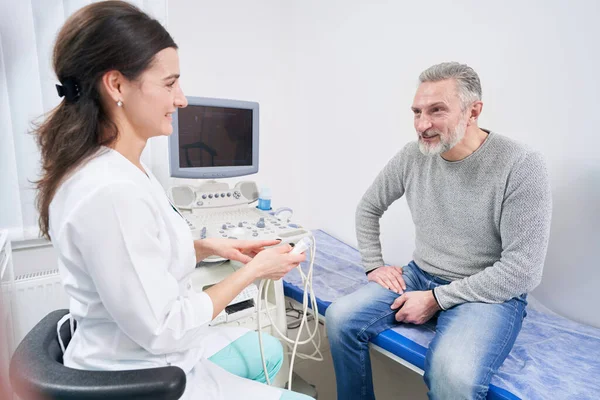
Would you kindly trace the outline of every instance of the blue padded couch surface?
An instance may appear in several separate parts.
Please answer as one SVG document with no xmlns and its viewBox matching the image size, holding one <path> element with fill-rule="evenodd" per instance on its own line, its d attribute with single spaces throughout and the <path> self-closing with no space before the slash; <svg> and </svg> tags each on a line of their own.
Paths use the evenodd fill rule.
<svg viewBox="0 0 600 400">
<path fill-rule="evenodd" d="M 600 399 L 600 329 L 580 324 L 560 316 L 543 307 L 539 302 L 529 296 L 528 314 L 513 349 L 499 371 L 492 379 L 487 399 Z M 324 315 L 327 307 L 338 298 L 355 291 L 367 282 L 358 251 L 321 230 L 313 231 L 317 246 L 313 275 L 313 287 L 318 299 L 317 303 L 320 314 Z M 435 333 L 435 327 L 432 323 L 421 326 L 401 324 L 394 328 L 383 332 L 373 339 L 373 343 L 423 369 L 427 348 Z M 284 279 L 284 294 L 302 303 L 303 292 L 299 271 L 293 270 Z M 308 261 L 302 265 L 303 271 L 307 271 Z"/>
</svg>

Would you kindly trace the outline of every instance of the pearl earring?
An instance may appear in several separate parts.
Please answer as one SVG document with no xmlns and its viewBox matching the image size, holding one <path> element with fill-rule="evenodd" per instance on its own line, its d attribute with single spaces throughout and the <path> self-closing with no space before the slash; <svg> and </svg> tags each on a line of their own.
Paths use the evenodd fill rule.
<svg viewBox="0 0 600 400">
<path fill-rule="evenodd" d="M 117 101 L 117 106 L 120 107 L 122 107 L 123 106 L 123 102 L 120 100 Z"/>
</svg>

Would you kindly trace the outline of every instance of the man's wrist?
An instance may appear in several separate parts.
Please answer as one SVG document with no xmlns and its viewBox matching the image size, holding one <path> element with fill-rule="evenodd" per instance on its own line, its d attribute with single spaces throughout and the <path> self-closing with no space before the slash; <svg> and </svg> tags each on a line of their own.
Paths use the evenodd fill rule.
<svg viewBox="0 0 600 400">
<path fill-rule="evenodd" d="M 372 272 L 380 268 L 381 267 L 377 267 L 375 268 L 374 268 L 365 272 L 367 276 Z"/>
<path fill-rule="evenodd" d="M 444 310 L 439 301 L 435 292 L 435 289 L 432 289 L 431 291 L 436 304 L 439 309 L 440 310 Z"/>
</svg>

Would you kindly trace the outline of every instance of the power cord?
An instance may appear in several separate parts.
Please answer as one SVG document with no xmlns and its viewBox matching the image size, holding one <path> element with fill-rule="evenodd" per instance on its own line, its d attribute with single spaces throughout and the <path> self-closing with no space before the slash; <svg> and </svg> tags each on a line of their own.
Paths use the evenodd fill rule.
<svg viewBox="0 0 600 400">
<path fill-rule="evenodd" d="M 291 340 L 285 333 L 281 332 L 274 322 L 269 309 L 267 299 L 268 290 L 273 281 L 269 280 L 262 280 L 259 286 L 257 316 L 259 345 L 261 354 L 261 358 L 267 384 L 271 385 L 265 361 L 262 339 L 261 322 L 261 305 L 264 300 L 266 313 L 273 328 L 291 351 L 290 369 L 288 379 L 288 389 L 291 390 L 293 369 L 295 357 L 319 361 L 323 361 L 323 356 L 320 350 L 321 338 L 319 334 L 319 328 L 318 307 L 312 284 L 314 262 L 316 251 L 316 243 L 313 237 L 309 236 L 310 244 L 309 248 L 310 252 L 310 262 L 307 274 L 304 274 L 299 264 L 297 268 L 301 276 L 304 290 L 303 297 L 303 310 L 296 310 L 301 313 L 299 328 L 295 340 Z M 311 342 L 315 345 L 315 350 L 311 355 L 297 353 L 297 346 Z M 312 332 L 308 323 L 309 319 L 309 314 L 308 310 L 309 300 L 314 314 L 311 319 L 315 321 L 314 328 Z M 307 339 L 300 341 L 302 330 L 305 324 L 309 335 Z M 313 339 L 317 337 L 316 341 Z"/>
<path fill-rule="evenodd" d="M 286 316 L 288 320 L 287 325 L 287 329 L 297 329 L 300 325 L 300 321 L 303 314 L 302 310 L 298 309 L 293 306 L 291 302 L 288 303 L 289 306 L 286 309 Z M 307 316 L 307 322 L 314 321 L 314 315 L 309 312 Z M 320 326 L 325 324 L 319 319 Z M 289 322 L 289 319 L 292 319 L 292 322 Z"/>
</svg>

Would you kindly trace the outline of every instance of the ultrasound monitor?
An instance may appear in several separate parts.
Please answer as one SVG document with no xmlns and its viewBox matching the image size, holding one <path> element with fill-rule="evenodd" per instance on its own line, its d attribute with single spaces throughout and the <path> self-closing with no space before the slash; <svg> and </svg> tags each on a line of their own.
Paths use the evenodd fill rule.
<svg viewBox="0 0 600 400">
<path fill-rule="evenodd" d="M 259 104 L 255 102 L 197 97 L 187 97 L 188 107 L 179 109 L 173 115 L 173 132 L 169 139 L 169 157 L 170 173 L 172 177 L 201 179 L 210 178 L 221 178 L 242 176 L 258 172 L 259 138 Z"/>
</svg>

